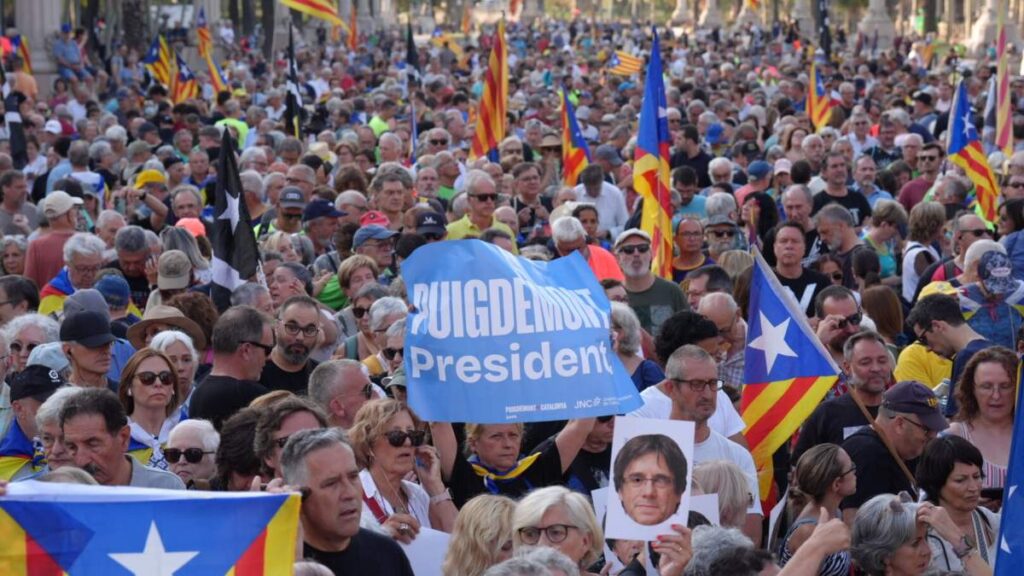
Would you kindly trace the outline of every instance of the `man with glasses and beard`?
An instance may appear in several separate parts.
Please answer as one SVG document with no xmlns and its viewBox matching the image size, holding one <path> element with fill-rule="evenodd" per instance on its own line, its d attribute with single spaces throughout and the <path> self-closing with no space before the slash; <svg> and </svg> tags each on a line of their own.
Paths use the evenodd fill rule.
<svg viewBox="0 0 1024 576">
<path fill-rule="evenodd" d="M 656 276 L 652 271 L 651 237 L 645 232 L 636 228 L 623 231 L 615 241 L 614 249 L 625 278 L 624 284 L 628 293 L 630 307 L 635 311 L 643 329 L 654 334 L 664 321 L 679 311 L 689 309 L 685 297 L 678 285 Z"/>
<path fill-rule="evenodd" d="M 321 334 L 321 319 L 317 302 L 307 296 L 298 295 L 288 298 L 281 306 L 275 328 L 276 342 L 268 362 L 264 365 L 260 379 L 260 383 L 269 390 L 286 390 L 301 396 L 306 394 L 309 378 L 317 363 L 309 357 L 318 344 Z"/>
</svg>

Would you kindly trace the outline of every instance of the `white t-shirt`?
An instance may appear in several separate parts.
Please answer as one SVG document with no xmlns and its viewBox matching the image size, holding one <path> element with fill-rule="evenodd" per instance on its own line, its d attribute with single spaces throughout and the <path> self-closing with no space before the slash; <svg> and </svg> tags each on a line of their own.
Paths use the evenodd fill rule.
<svg viewBox="0 0 1024 576">
<path fill-rule="evenodd" d="M 709 436 L 705 441 L 694 444 L 694 465 L 713 460 L 728 460 L 740 467 L 747 479 L 750 492 L 753 497 L 747 511 L 748 514 L 764 514 L 760 503 L 757 472 L 752 457 L 749 451 L 712 429 Z"/>
<path fill-rule="evenodd" d="M 726 393 L 720 390 L 717 394 L 716 409 L 708 422 L 709 428 L 727 438 L 743 431 L 745 424 Z M 672 400 L 656 386 L 651 386 L 642 391 L 640 395 L 644 403 L 642 407 L 627 415 L 632 417 L 662 419 L 670 419 Z"/>
<path fill-rule="evenodd" d="M 409 513 L 418 520 L 422 528 L 431 528 L 429 516 L 430 497 L 420 485 L 402 479 L 402 489 L 408 497 L 409 507 Z M 364 498 L 375 500 L 383 512 L 389 516 L 395 513 L 394 509 L 378 489 L 368 469 L 363 469 L 359 474 L 363 489 Z M 380 532 L 381 526 L 374 514 L 364 502 L 362 508 L 360 526 L 365 528 L 370 527 Z"/>
</svg>

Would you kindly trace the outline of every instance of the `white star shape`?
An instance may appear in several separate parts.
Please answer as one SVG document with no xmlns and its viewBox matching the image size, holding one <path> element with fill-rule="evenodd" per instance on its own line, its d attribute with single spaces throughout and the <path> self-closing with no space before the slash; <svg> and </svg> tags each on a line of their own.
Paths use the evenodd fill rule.
<svg viewBox="0 0 1024 576">
<path fill-rule="evenodd" d="M 773 325 L 762 312 L 760 318 L 761 334 L 749 344 L 750 348 L 757 349 L 764 352 L 767 366 L 767 372 L 769 375 L 778 356 L 798 357 L 788 344 L 785 337 L 791 318 L 787 318 L 778 325 Z"/>
<path fill-rule="evenodd" d="M 198 555 L 198 551 L 180 552 L 166 552 L 154 520 L 151 524 L 144 549 L 141 553 L 114 553 L 108 554 L 112 559 L 130 571 L 135 576 L 171 576 L 193 558 Z"/>
<path fill-rule="evenodd" d="M 1002 537 L 1000 547 L 1004 552 L 1008 554 L 1008 555 L 1013 553 L 1005 537 Z M 1009 487 L 1007 494 L 1007 502 L 1013 497 L 1015 492 L 1017 488 L 1017 484 Z"/>
<path fill-rule="evenodd" d="M 240 219 L 239 208 L 239 198 L 231 195 L 231 194 L 225 191 L 227 206 L 218 218 L 219 219 L 225 219 L 230 221 L 232 231 L 236 230 Z"/>
<path fill-rule="evenodd" d="M 972 139 L 972 132 L 973 128 L 969 112 L 964 114 L 963 120 L 964 126 L 963 130 L 964 134 L 968 139 Z"/>
</svg>

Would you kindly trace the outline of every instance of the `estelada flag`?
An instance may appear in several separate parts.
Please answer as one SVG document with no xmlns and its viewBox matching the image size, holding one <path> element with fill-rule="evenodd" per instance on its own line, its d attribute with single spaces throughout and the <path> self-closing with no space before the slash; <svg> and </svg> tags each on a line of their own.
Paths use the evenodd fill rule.
<svg viewBox="0 0 1024 576">
<path fill-rule="evenodd" d="M 621 50 L 612 53 L 607 62 L 608 72 L 614 74 L 628 76 L 639 73 L 642 69 L 643 65 L 643 59 L 629 54 Z"/>
<path fill-rule="evenodd" d="M 789 440 L 837 381 L 840 371 L 812 331 L 803 312 L 790 292 L 784 289 L 760 253 L 755 250 L 755 263 L 750 290 L 749 324 L 745 354 L 744 381 L 741 404 L 741 413 L 746 426 L 744 434 L 758 470 L 759 491 L 763 501 L 770 492 L 773 471 L 772 456 L 776 450 Z"/>
<path fill-rule="evenodd" d="M 347 30 L 348 26 L 339 16 L 338 11 L 337 2 L 333 0 L 280 0 L 281 4 L 287 7 L 316 18 L 322 19 L 334 25 L 341 26 Z"/>
<path fill-rule="evenodd" d="M 281 494 L 184 491 L 63 484 L 28 481 L 9 484 L 7 495 L 0 502 L 0 565 L 7 576 L 101 574 L 174 574 L 178 576 L 220 574 L 278 575 L 292 573 L 301 501 L 299 494 Z"/>
<path fill-rule="evenodd" d="M 816 131 L 820 130 L 826 126 L 831 118 L 832 101 L 830 96 L 826 90 L 823 80 L 812 59 L 808 85 L 809 92 L 808 95 L 807 107 L 808 115 Z"/>
<path fill-rule="evenodd" d="M 561 92 L 562 100 L 562 143 L 563 181 L 566 186 L 576 186 L 579 175 L 589 164 L 591 157 L 589 148 L 583 136 L 577 120 L 575 110 L 566 92 L 563 88 Z"/>
<path fill-rule="evenodd" d="M 975 187 L 976 199 L 980 216 L 989 222 L 996 222 L 999 190 L 992 170 L 982 148 L 980 139 L 973 123 L 971 106 L 966 85 L 962 80 L 958 83 L 950 111 L 950 124 L 947 156 L 952 163 L 962 168 Z"/>
</svg>

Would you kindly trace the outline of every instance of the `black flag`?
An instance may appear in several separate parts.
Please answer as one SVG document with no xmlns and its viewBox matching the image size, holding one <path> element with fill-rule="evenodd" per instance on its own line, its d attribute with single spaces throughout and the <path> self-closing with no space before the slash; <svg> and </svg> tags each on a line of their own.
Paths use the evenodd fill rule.
<svg viewBox="0 0 1024 576">
<path fill-rule="evenodd" d="M 25 95 L 12 89 L 8 82 L 4 64 L 0 60 L 0 87 L 2 87 L 2 93 L 5 112 L 4 119 L 8 132 L 10 149 L 14 168 L 20 170 L 28 164 L 27 142 L 20 113 L 20 105 L 27 99 Z"/>
<path fill-rule="evenodd" d="M 830 27 L 830 21 L 828 11 L 828 0 L 818 0 L 819 12 L 819 23 L 820 35 L 819 42 L 824 54 L 826 62 L 831 62 L 832 42 Z"/>
<path fill-rule="evenodd" d="M 297 69 L 295 61 L 292 26 L 289 21 L 288 67 L 286 90 L 287 88 L 285 116 L 286 128 L 288 134 L 297 138 L 301 138 L 302 98 L 299 86 Z"/>
<path fill-rule="evenodd" d="M 408 83 L 410 87 L 419 85 L 420 81 L 420 67 L 417 48 L 415 43 L 411 21 L 411 13 L 410 18 L 407 24 L 407 31 L 406 44 L 407 48 L 406 61 L 406 72 Z"/>
<path fill-rule="evenodd" d="M 236 145 L 225 128 L 218 163 L 215 193 L 215 217 L 212 232 L 213 255 L 212 266 L 213 283 L 211 295 L 218 310 L 222 312 L 230 306 L 230 295 L 233 290 L 257 274 L 259 254 L 250 218 L 244 199 L 234 152 Z"/>
</svg>

